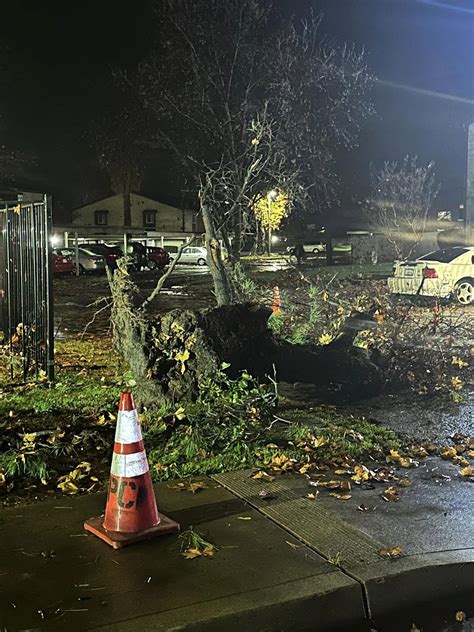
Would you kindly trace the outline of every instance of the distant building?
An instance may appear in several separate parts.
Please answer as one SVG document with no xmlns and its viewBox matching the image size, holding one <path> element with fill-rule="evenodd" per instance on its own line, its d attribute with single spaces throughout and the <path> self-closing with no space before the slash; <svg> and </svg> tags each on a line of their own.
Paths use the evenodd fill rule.
<svg viewBox="0 0 474 632">
<path fill-rule="evenodd" d="M 203 231 L 202 221 L 196 212 L 188 209 L 180 209 L 132 192 L 131 197 L 131 226 L 125 229 L 123 218 L 123 200 L 120 194 L 110 196 L 85 205 L 72 210 L 72 220 L 70 225 L 55 226 L 54 231 L 58 242 L 64 241 L 64 232 L 72 239 L 76 233 L 80 241 L 121 241 L 125 233 L 150 245 L 163 245 L 181 243 L 188 240 L 192 237 L 202 235 Z"/>
</svg>

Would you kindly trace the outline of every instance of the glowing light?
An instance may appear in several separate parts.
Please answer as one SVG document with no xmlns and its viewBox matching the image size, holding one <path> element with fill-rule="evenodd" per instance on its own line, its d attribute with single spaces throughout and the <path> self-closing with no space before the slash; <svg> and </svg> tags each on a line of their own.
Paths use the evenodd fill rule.
<svg viewBox="0 0 474 632">
<path fill-rule="evenodd" d="M 52 247 L 55 247 L 59 245 L 60 241 L 60 239 L 58 235 L 52 235 L 50 238 L 50 242 Z"/>
</svg>

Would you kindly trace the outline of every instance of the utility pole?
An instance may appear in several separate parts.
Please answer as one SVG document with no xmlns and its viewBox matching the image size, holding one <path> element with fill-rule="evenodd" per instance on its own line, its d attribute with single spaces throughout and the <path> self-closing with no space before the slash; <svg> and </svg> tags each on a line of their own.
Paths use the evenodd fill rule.
<svg viewBox="0 0 474 632">
<path fill-rule="evenodd" d="M 465 207 L 465 235 L 466 245 L 470 245 L 474 244 L 474 123 L 470 123 L 468 130 L 468 141 L 467 164 L 466 202 Z"/>
<path fill-rule="evenodd" d="M 278 191 L 274 190 L 270 190 L 267 195 L 268 227 L 268 246 L 267 244 L 268 255 L 272 254 L 271 253 L 272 233 L 271 226 L 271 206 L 272 202 L 276 199 L 278 195 Z"/>
</svg>

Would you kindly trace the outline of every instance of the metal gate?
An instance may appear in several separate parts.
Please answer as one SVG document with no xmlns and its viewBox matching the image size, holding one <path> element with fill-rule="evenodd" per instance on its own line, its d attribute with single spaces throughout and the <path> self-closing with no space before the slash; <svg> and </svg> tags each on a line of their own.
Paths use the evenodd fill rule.
<svg viewBox="0 0 474 632">
<path fill-rule="evenodd" d="M 8 357 L 11 377 L 15 379 L 46 376 L 49 380 L 54 380 L 54 333 L 52 279 L 52 256 L 50 240 L 51 228 L 51 200 L 49 196 L 34 194 L 19 194 L 17 200 L 11 201 L 0 200 L 0 328 L 3 332 L 2 346 L 4 354 Z"/>
</svg>

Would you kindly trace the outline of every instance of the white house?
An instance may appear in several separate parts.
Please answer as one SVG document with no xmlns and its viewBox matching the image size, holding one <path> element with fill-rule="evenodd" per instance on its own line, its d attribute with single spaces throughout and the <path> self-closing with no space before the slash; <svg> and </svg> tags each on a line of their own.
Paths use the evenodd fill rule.
<svg viewBox="0 0 474 632">
<path fill-rule="evenodd" d="M 123 213 L 123 200 L 120 194 L 113 195 L 96 201 L 73 210 L 71 224 L 67 226 L 55 226 L 55 234 L 59 236 L 63 233 L 68 233 L 72 238 L 76 233 L 80 241 L 87 241 L 98 240 L 102 241 L 123 239 L 125 233 L 146 242 L 150 245 L 160 245 L 182 243 L 195 235 L 200 236 L 203 232 L 202 221 L 194 211 L 187 209 L 180 209 L 157 201 L 139 194 L 132 193 L 130 197 L 131 207 L 131 227 L 124 228 Z"/>
</svg>

